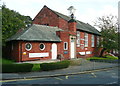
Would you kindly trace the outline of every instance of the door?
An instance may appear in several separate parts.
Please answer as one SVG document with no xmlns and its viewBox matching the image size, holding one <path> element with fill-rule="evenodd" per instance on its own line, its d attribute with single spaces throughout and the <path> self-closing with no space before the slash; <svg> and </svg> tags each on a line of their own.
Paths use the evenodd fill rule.
<svg viewBox="0 0 120 86">
<path fill-rule="evenodd" d="M 70 50 L 70 54 L 71 58 L 75 58 L 75 39 L 73 38 L 71 38 L 71 43 Z"/>
<path fill-rule="evenodd" d="M 52 59 L 57 59 L 57 45 L 58 44 L 54 43 L 52 45 Z"/>
</svg>

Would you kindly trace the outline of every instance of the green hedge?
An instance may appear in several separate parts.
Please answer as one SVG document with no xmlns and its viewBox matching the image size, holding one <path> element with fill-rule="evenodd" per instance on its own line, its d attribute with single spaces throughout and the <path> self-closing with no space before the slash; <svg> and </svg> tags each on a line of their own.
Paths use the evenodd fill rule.
<svg viewBox="0 0 120 86">
<path fill-rule="evenodd" d="M 46 71 L 59 69 L 66 68 L 70 65 L 70 61 L 66 60 L 64 61 L 57 62 L 51 63 L 44 63 L 40 64 L 41 70 Z"/>
<path fill-rule="evenodd" d="M 32 70 L 33 64 L 23 63 L 25 64 L 2 64 L 2 72 L 5 73 L 11 73 L 24 72 L 30 72 Z"/>
<path fill-rule="evenodd" d="M 92 57 L 86 59 L 88 60 L 117 60 L 119 58 L 117 57 L 107 55 L 103 58 L 104 57 Z"/>
</svg>

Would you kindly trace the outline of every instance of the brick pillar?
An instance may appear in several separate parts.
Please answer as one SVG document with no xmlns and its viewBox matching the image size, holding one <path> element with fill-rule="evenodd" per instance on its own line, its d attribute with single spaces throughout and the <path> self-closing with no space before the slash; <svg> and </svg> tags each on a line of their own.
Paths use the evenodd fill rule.
<svg viewBox="0 0 120 86">
<path fill-rule="evenodd" d="M 76 24 L 77 24 L 75 20 L 74 19 L 70 19 L 68 22 L 68 27 L 70 32 L 71 31 L 76 32 Z"/>
</svg>

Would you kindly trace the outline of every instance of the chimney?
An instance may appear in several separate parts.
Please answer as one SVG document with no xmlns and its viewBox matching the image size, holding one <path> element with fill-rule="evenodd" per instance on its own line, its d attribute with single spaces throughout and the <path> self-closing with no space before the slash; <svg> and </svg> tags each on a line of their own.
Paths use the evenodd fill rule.
<svg viewBox="0 0 120 86">
<path fill-rule="evenodd" d="M 68 27 L 69 31 L 77 32 L 76 31 L 76 24 L 77 24 L 75 20 L 74 19 L 70 19 L 68 22 Z"/>
</svg>

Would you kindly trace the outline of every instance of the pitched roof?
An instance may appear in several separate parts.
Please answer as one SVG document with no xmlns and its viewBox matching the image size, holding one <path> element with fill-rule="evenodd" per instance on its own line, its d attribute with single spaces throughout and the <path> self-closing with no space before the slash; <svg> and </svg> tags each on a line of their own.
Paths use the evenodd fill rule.
<svg viewBox="0 0 120 86">
<path fill-rule="evenodd" d="M 77 29 L 83 31 L 91 33 L 98 35 L 101 35 L 99 31 L 95 28 L 89 24 L 88 23 L 84 23 L 78 20 L 76 20 L 77 22 Z M 52 11 L 60 17 L 66 20 L 67 21 L 69 21 L 71 18 L 70 17 L 60 13 L 53 10 Z M 51 10 L 51 9 L 50 8 L 50 10 Z"/>
<path fill-rule="evenodd" d="M 17 40 L 32 41 L 49 41 L 54 42 L 52 41 L 56 42 L 60 42 L 61 41 L 59 37 L 56 35 L 56 31 L 63 31 L 63 30 L 57 27 L 54 27 L 42 25 L 33 24 L 32 26 L 28 28 L 23 30 L 23 31 L 16 34 L 6 40 L 7 41 Z"/>
</svg>

